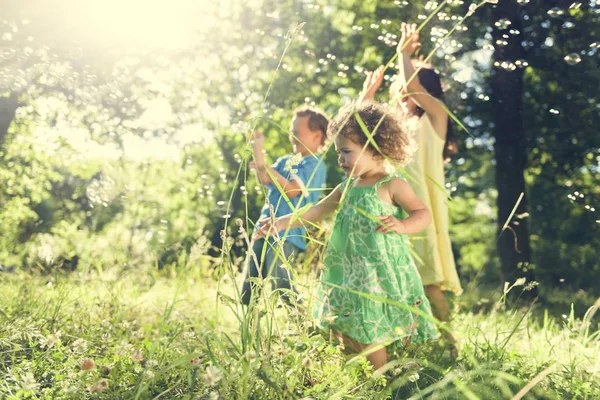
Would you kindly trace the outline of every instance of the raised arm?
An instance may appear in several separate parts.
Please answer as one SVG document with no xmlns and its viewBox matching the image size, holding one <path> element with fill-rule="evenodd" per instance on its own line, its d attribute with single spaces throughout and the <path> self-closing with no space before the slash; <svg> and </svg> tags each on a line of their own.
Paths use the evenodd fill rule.
<svg viewBox="0 0 600 400">
<path fill-rule="evenodd" d="M 295 179 L 288 180 L 274 169 L 274 168 L 265 164 L 265 156 L 263 151 L 264 141 L 264 137 L 261 132 L 256 131 L 252 134 L 251 141 L 252 148 L 256 160 L 248 164 L 251 168 L 255 169 L 257 178 L 262 185 L 267 185 L 277 181 L 278 185 L 281 187 L 288 198 L 292 198 L 300 195 L 304 192 L 301 186 Z"/>
<path fill-rule="evenodd" d="M 252 169 L 255 169 L 257 179 L 261 184 L 266 185 L 272 183 L 270 176 L 266 173 L 265 158 L 263 150 L 264 140 L 264 136 L 260 131 L 256 131 L 251 134 L 250 141 L 255 160 L 250 162 L 248 166 Z"/>
<path fill-rule="evenodd" d="M 380 65 L 375 71 L 371 72 L 367 72 L 367 75 L 363 84 L 363 88 L 359 96 L 359 102 L 366 101 L 374 101 L 376 93 L 382 84 L 384 79 L 384 74 L 385 70 L 383 65 Z"/>
<path fill-rule="evenodd" d="M 445 129 L 448 117 L 443 105 L 440 101 L 428 93 L 426 89 L 422 86 L 411 60 L 411 54 L 420 47 L 419 38 L 419 34 L 416 28 L 416 24 L 411 24 L 401 23 L 402 32 L 401 39 L 397 47 L 399 74 L 400 81 L 404 83 L 404 89 L 409 96 L 414 100 L 416 104 L 424 110 L 432 121 L 433 125 L 443 127 L 438 133 L 445 140 Z"/>
</svg>

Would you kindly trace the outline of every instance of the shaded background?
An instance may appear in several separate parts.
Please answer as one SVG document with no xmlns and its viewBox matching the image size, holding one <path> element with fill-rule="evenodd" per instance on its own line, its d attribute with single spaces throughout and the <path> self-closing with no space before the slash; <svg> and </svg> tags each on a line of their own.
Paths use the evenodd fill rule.
<svg viewBox="0 0 600 400">
<path fill-rule="evenodd" d="M 267 135 L 266 148 L 271 160 L 290 151 L 287 131 L 293 108 L 305 104 L 320 106 L 330 115 L 359 92 L 365 73 L 393 57 L 401 21 L 426 23 L 422 30 L 423 55 L 440 45 L 431 61 L 444 77 L 449 106 L 470 132 L 457 130 L 461 150 L 448 166 L 447 190 L 451 196 L 452 237 L 461 277 L 467 289 L 524 277 L 539 281 L 543 298 L 550 303 L 584 302 L 600 294 L 600 205 L 599 66 L 600 6 L 596 1 L 507 1 L 483 5 L 448 38 L 444 37 L 468 11 L 469 2 L 383 1 L 185 1 L 155 2 L 3 1 L 0 29 L 0 261 L 5 271 L 28 268 L 34 271 L 132 269 L 197 265 L 218 276 L 222 250 L 232 262 L 239 263 L 246 248 L 231 220 L 241 217 L 250 229 L 264 200 L 263 190 L 243 168 L 250 156 L 244 134 L 256 127 Z M 328 153 L 330 188 L 341 180 L 332 149 Z M 391 65 L 380 100 L 387 100 L 386 89 L 395 71 Z M 502 233 L 521 192 L 525 195 Z"/>
</svg>

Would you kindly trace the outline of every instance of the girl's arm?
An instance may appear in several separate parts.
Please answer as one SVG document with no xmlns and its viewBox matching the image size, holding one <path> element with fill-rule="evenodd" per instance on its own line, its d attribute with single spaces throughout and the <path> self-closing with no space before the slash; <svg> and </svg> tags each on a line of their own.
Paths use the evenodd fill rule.
<svg viewBox="0 0 600 400">
<path fill-rule="evenodd" d="M 258 221 L 259 229 L 256 231 L 258 236 L 272 235 L 287 229 L 291 229 L 303 226 L 305 222 L 316 222 L 334 213 L 338 206 L 341 198 L 342 190 L 339 184 L 331 193 L 319 202 L 311 207 L 302 214 L 290 214 L 276 218 L 274 221 L 268 218 Z"/>
<path fill-rule="evenodd" d="M 411 60 L 411 50 L 420 46 L 418 43 L 419 35 L 416 29 L 416 24 L 410 24 L 402 23 L 402 36 L 397 48 L 399 71 L 399 78 L 404 84 L 404 88 L 409 96 L 414 100 L 416 104 L 424 110 L 430 118 L 433 125 L 444 129 L 436 129 L 441 138 L 445 140 L 448 116 L 442 102 L 431 95 L 427 91 L 420 82 Z"/>
<path fill-rule="evenodd" d="M 393 178 L 388 185 L 390 196 L 394 204 L 408 212 L 409 216 L 405 219 L 400 220 L 392 216 L 387 216 L 377 217 L 382 221 L 382 225 L 377 228 L 377 231 L 384 233 L 391 232 L 395 232 L 401 234 L 414 234 L 419 232 L 426 228 L 431 222 L 432 218 L 429 210 L 422 200 L 417 196 L 412 187 L 407 181 L 399 178 Z"/>
</svg>

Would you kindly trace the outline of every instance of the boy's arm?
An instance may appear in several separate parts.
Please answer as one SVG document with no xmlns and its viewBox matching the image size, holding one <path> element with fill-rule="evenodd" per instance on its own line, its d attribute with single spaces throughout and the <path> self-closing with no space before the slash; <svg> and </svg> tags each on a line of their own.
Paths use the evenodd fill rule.
<svg viewBox="0 0 600 400">
<path fill-rule="evenodd" d="M 312 158 L 305 159 L 298 165 L 294 167 L 298 170 L 291 175 L 291 180 L 287 179 L 272 167 L 264 167 L 269 170 L 270 179 L 275 179 L 279 185 L 283 188 L 285 194 L 290 199 L 300 195 L 309 196 L 309 190 L 321 189 L 325 182 L 326 176 L 326 170 L 324 165 L 322 159 Z"/>
<path fill-rule="evenodd" d="M 269 170 L 270 175 L 268 174 L 272 182 L 273 177 L 282 189 L 288 198 L 290 199 L 302 194 L 303 190 L 302 186 L 298 183 L 296 179 L 288 180 L 278 172 L 272 167 L 268 166 L 269 167 L 264 167 Z"/>
<path fill-rule="evenodd" d="M 251 141 L 250 141 L 253 151 L 255 157 L 256 167 L 258 169 L 265 167 L 265 158 L 263 150 L 265 137 L 260 131 L 254 131 L 251 137 Z"/>
<path fill-rule="evenodd" d="M 258 180 L 264 185 L 273 184 L 275 179 L 289 199 L 293 198 L 303 193 L 303 187 L 294 179 L 289 181 L 278 172 L 271 166 L 258 166 L 256 162 L 250 162 L 249 166 L 256 169 L 256 175 Z"/>
<path fill-rule="evenodd" d="M 266 171 L 266 167 L 263 167 L 265 166 L 259 168 L 256 161 L 251 161 L 248 165 L 249 168 L 255 170 L 255 174 L 257 179 L 261 184 L 266 185 L 271 184 L 272 182 L 271 178 Z"/>
<path fill-rule="evenodd" d="M 311 157 L 302 159 L 304 160 L 295 167 L 296 171 L 292 174 L 291 179 L 297 186 L 303 196 L 311 202 L 316 203 L 325 184 L 327 173 L 323 158 Z"/>
<path fill-rule="evenodd" d="M 268 173 L 266 173 L 265 156 L 263 151 L 264 139 L 264 135 L 258 131 L 254 131 L 250 138 L 250 142 L 254 156 L 254 161 L 249 162 L 249 167 L 255 170 L 257 180 L 262 184 L 265 185 L 272 183 L 272 181 Z"/>
<path fill-rule="evenodd" d="M 260 131 L 256 131 L 252 134 L 251 143 L 255 158 L 254 162 L 250 164 L 251 168 L 255 168 L 257 179 L 264 185 L 273 184 L 275 179 L 288 198 L 292 198 L 302 194 L 302 188 L 300 184 L 294 180 L 289 181 L 272 167 L 265 164 L 265 157 L 263 149 L 264 141 L 264 136 Z"/>
<path fill-rule="evenodd" d="M 411 185 L 405 180 L 399 178 L 395 178 L 390 181 L 389 187 L 390 196 L 393 202 L 407 212 L 410 215 L 405 219 L 400 220 L 392 216 L 379 217 L 383 224 L 377 230 L 383 232 L 388 232 L 393 231 L 400 234 L 412 234 L 420 232 L 430 224 L 432 219 L 430 211 L 424 203 L 416 194 Z"/>
</svg>

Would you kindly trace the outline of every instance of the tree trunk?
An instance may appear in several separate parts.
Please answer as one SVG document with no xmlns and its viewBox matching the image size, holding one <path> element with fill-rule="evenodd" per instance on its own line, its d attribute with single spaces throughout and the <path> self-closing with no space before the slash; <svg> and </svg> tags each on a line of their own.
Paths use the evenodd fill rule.
<svg viewBox="0 0 600 400">
<path fill-rule="evenodd" d="M 12 91 L 8 97 L 0 97 L 0 152 L 3 147 L 7 136 L 9 127 L 14 119 L 18 105 L 18 95 Z"/>
<path fill-rule="evenodd" d="M 527 212 L 527 200 L 524 176 L 527 159 L 522 119 L 523 69 L 518 67 L 512 71 L 510 65 L 505 68 L 496 65 L 503 62 L 512 63 L 523 59 L 524 53 L 521 45 L 522 34 L 513 35 L 507 32 L 511 29 L 522 30 L 519 14 L 519 5 L 514 1 L 501 1 L 495 7 L 492 14 L 494 25 L 492 36 L 495 49 L 492 79 L 492 96 L 494 103 L 496 181 L 498 192 L 497 206 L 498 210 L 498 235 L 497 249 L 500 257 L 502 273 L 505 281 L 512 282 L 523 277 L 529 282 L 535 278 L 530 264 L 531 254 L 527 219 L 519 219 L 514 216 Z M 522 193 L 523 197 L 507 228 L 503 230 L 504 226 Z M 498 24 L 496 22 L 503 19 L 510 21 L 509 27 L 505 29 L 502 23 Z M 537 295 L 537 291 L 533 290 L 529 294 Z M 508 45 L 501 45 L 505 40 Z"/>
</svg>

